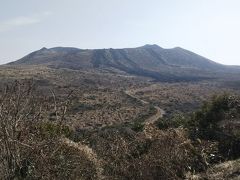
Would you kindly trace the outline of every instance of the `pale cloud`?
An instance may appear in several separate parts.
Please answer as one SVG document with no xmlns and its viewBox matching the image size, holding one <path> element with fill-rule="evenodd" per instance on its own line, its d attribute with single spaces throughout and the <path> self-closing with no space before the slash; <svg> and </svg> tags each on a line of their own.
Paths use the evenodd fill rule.
<svg viewBox="0 0 240 180">
<path fill-rule="evenodd" d="M 30 16 L 21 16 L 17 17 L 1 22 L 0 23 L 0 32 L 8 31 L 21 26 L 25 26 L 39 23 L 43 21 L 46 18 L 52 14 L 52 12 L 42 12 L 44 13 L 34 14 Z"/>
</svg>

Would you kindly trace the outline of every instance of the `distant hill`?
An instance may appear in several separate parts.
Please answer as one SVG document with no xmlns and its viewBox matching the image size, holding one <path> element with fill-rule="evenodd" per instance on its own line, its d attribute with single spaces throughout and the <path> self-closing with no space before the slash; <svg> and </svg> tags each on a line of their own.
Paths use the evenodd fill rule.
<svg viewBox="0 0 240 180">
<path fill-rule="evenodd" d="M 213 74 L 227 72 L 235 71 L 239 68 L 222 65 L 187 50 L 178 47 L 171 49 L 166 49 L 162 48 L 157 45 L 147 45 L 135 48 L 113 49 L 93 49 L 93 50 L 73 48 L 67 47 L 43 48 L 28 55 L 14 62 L 9 63 L 8 65 L 43 65 L 54 68 L 66 68 L 78 70 L 79 69 L 113 69 L 135 75 L 150 77 L 156 80 L 163 81 L 183 81 L 195 80 L 213 77 Z"/>
</svg>

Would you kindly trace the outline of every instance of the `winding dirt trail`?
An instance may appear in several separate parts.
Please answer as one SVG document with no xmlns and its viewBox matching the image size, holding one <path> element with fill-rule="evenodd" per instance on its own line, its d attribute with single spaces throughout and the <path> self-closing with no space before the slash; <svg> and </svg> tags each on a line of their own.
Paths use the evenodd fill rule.
<svg viewBox="0 0 240 180">
<path fill-rule="evenodd" d="M 156 112 L 155 114 L 147 118 L 144 122 L 144 126 L 143 131 L 147 139 L 152 139 L 154 135 L 154 131 L 156 128 L 154 124 L 159 118 L 162 118 L 165 113 L 165 111 L 159 107 L 157 106 L 152 106 L 155 108 Z M 149 89 L 152 87 L 145 87 L 147 88 L 132 90 L 128 90 L 124 92 L 129 96 L 138 100 L 144 105 L 149 105 L 150 103 L 135 96 L 135 92 L 136 93 L 140 91 L 144 91 Z"/>
<path fill-rule="evenodd" d="M 147 124 L 154 124 L 154 122 L 155 122 L 160 118 L 162 118 L 165 113 L 165 111 L 159 107 L 157 106 L 152 106 L 156 109 L 156 113 L 150 117 L 145 120 L 144 123 Z M 135 97 L 135 93 L 136 93 L 143 90 L 144 89 L 138 89 L 134 90 L 128 90 L 124 92 L 129 96 L 138 100 L 143 104 L 150 104 L 150 103 L 137 97 L 136 95 Z"/>
<path fill-rule="evenodd" d="M 92 148 L 86 145 L 84 145 L 80 143 L 73 142 L 73 141 L 67 138 L 63 138 L 62 140 L 61 138 L 62 143 L 70 147 L 72 147 L 79 150 L 85 153 L 89 159 L 90 160 L 95 164 L 97 173 L 97 179 L 101 180 L 105 178 L 103 174 L 103 170 L 102 168 L 101 161 L 99 160 L 97 155 Z M 144 129 L 143 131 L 146 137 L 148 138 L 152 138 L 152 134 L 151 131 L 154 127 L 153 124 L 160 118 L 162 118 L 165 113 L 165 111 L 159 107 L 157 106 L 152 106 L 156 109 L 156 113 L 149 117 L 144 121 Z M 142 89 L 128 90 L 124 93 L 131 97 L 138 100 L 139 101 L 144 105 L 149 105 L 150 103 L 137 97 L 135 94 L 136 93 L 139 91 L 145 90 L 146 88 Z"/>
</svg>

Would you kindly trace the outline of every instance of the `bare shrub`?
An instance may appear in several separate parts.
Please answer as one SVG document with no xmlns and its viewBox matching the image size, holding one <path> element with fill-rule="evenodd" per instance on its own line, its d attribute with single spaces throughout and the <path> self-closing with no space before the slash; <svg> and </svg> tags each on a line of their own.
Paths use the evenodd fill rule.
<svg viewBox="0 0 240 180">
<path fill-rule="evenodd" d="M 26 86 L 16 82 L 10 86 L 6 86 L 4 90 L 1 92 L 0 101 L 0 135 L 1 165 L 2 175 L 8 179 L 13 179 L 17 176 L 24 176 L 24 167 L 26 163 L 23 159 L 22 154 L 22 149 L 30 149 L 34 148 L 27 142 L 23 138 L 28 131 L 30 126 L 39 119 L 41 112 L 41 107 L 38 103 L 34 98 L 33 91 L 33 84 L 29 83 Z M 29 141 L 32 137 L 28 137 Z"/>
<path fill-rule="evenodd" d="M 152 138 L 150 139 L 145 136 L 143 132 L 139 132 L 137 133 L 127 128 L 109 128 L 100 131 L 91 137 L 92 148 L 95 149 L 99 157 L 103 162 L 104 175 L 112 179 L 181 179 L 185 177 L 186 172 L 190 171 L 194 172 L 194 165 L 199 165 L 194 149 L 190 141 L 188 140 L 187 135 L 183 129 L 171 129 L 166 131 L 162 131 L 155 128 L 152 132 Z"/>
<path fill-rule="evenodd" d="M 64 102 L 59 103 L 54 96 L 53 105 L 48 98 L 44 98 L 35 90 L 33 81 L 28 81 L 23 83 L 17 82 L 7 86 L 1 91 L 0 98 L 0 179 L 94 179 L 96 175 L 95 165 L 89 158 L 85 152 L 73 147 L 67 145 L 62 142 L 62 138 L 71 136 L 72 132 L 71 128 L 64 124 L 65 116 L 69 102 L 69 95 Z M 55 112 L 55 121 L 49 121 L 49 112 Z M 50 111 L 51 107 L 54 110 Z"/>
</svg>

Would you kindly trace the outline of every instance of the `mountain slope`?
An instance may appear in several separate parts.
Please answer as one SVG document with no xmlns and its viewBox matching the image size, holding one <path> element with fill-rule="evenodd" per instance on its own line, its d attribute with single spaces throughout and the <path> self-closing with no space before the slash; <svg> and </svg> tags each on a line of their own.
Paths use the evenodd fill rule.
<svg viewBox="0 0 240 180">
<path fill-rule="evenodd" d="M 164 49 L 156 45 L 146 45 L 138 48 L 112 49 L 106 49 L 84 50 L 75 48 L 59 47 L 49 49 L 43 48 L 28 55 L 16 61 L 9 64 L 10 65 L 45 65 L 49 67 L 56 68 L 85 69 L 103 68 L 106 69 L 112 68 L 118 70 L 131 74 L 149 77 L 162 81 L 192 80 L 206 78 L 208 73 L 217 72 L 224 72 L 229 69 L 225 66 L 214 62 L 187 50 L 180 48 Z"/>
</svg>

